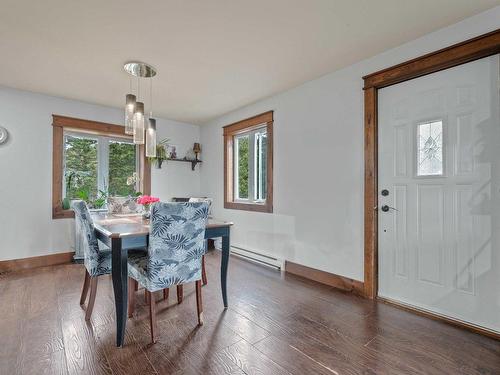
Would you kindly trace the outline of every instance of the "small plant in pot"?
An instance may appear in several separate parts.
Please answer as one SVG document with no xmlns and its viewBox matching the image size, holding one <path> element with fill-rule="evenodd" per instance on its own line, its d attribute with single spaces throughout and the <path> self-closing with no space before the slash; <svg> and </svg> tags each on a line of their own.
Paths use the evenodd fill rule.
<svg viewBox="0 0 500 375">
<path fill-rule="evenodd" d="M 148 161 L 159 169 L 161 169 L 162 163 L 167 160 L 169 159 L 169 158 L 166 151 L 166 146 L 168 143 L 169 139 L 165 138 L 159 142 L 158 143 L 156 147 L 156 157 L 148 157 Z"/>
</svg>

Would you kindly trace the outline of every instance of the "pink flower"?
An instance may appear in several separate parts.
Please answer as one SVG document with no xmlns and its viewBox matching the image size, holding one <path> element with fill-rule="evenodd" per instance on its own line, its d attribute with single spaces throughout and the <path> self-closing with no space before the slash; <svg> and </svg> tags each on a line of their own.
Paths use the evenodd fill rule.
<svg viewBox="0 0 500 375">
<path fill-rule="evenodd" d="M 137 203 L 143 205 L 149 205 L 155 202 L 161 201 L 160 200 L 160 199 L 156 197 L 154 197 L 147 195 L 142 195 L 144 196 L 140 196 L 137 200 Z"/>
</svg>

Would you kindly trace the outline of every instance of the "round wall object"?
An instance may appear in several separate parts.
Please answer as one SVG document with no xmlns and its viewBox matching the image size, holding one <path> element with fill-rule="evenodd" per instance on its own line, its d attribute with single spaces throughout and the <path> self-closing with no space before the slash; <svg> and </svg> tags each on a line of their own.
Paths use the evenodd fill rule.
<svg viewBox="0 0 500 375">
<path fill-rule="evenodd" d="M 4 129 L 6 128 L 0 126 L 0 144 L 3 144 L 7 142 L 9 135 L 7 129 Z"/>
</svg>

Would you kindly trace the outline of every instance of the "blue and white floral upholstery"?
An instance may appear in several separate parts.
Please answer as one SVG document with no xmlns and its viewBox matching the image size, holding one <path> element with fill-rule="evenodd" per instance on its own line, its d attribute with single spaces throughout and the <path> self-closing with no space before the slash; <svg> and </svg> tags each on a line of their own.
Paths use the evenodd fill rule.
<svg viewBox="0 0 500 375">
<path fill-rule="evenodd" d="M 75 219 L 78 220 L 82 230 L 84 257 L 84 264 L 90 276 L 93 277 L 111 273 L 111 253 L 109 250 L 105 251 L 99 250 L 98 241 L 95 235 L 93 223 L 90 213 L 85 202 L 81 200 L 73 201 L 71 206 L 75 213 Z"/>
<path fill-rule="evenodd" d="M 107 200 L 108 208 L 108 212 L 112 214 L 131 214 L 140 213 L 142 210 L 142 206 L 138 205 L 136 201 L 138 199 L 135 197 L 128 197 L 110 196 Z"/>
<path fill-rule="evenodd" d="M 129 276 L 136 280 L 151 292 L 201 279 L 201 259 L 205 252 L 205 228 L 208 216 L 208 204 L 203 202 L 191 203 L 159 203 L 153 204 L 151 211 L 151 224 L 148 253 L 144 255 L 139 253 L 129 254 Z"/>
</svg>

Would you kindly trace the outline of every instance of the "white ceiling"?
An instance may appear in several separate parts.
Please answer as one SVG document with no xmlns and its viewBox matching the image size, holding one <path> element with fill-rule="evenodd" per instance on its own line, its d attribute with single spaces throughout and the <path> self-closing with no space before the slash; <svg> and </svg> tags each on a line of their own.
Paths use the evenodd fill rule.
<svg viewBox="0 0 500 375">
<path fill-rule="evenodd" d="M 205 0 L 149 0 L 145 1 L 113 0 L 0 0 L 0 48 L 1 54 L 0 85 L 121 108 L 129 88 L 129 78 L 122 68 L 124 61 L 141 60 L 154 65 L 160 73 L 154 80 L 154 108 L 156 116 L 194 123 L 201 123 L 242 106 L 348 65 L 500 4 L 500 0 Z"/>
</svg>

